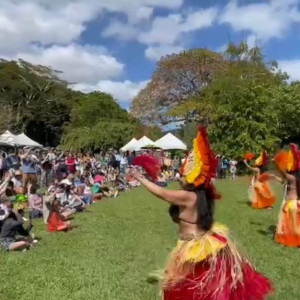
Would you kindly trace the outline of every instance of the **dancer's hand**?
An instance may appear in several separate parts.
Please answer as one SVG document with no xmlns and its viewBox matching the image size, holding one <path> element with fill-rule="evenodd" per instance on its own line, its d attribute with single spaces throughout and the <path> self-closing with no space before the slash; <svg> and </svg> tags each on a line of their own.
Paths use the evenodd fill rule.
<svg viewBox="0 0 300 300">
<path fill-rule="evenodd" d="M 133 169 L 131 172 L 132 176 L 136 179 L 139 180 L 143 178 L 143 176 L 137 169 Z"/>
</svg>

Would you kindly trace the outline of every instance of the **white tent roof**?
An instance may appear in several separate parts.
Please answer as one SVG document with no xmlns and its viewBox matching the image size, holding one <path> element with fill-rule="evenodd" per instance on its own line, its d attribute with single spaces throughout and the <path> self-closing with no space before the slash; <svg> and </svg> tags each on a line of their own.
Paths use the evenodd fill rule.
<svg viewBox="0 0 300 300">
<path fill-rule="evenodd" d="M 125 151 L 134 150 L 134 147 L 137 142 L 137 139 L 133 138 L 132 140 L 131 138 L 131 142 L 130 140 L 126 145 L 121 148 L 121 151 Z"/>
<path fill-rule="evenodd" d="M 167 134 L 155 142 L 156 146 L 157 145 L 164 150 L 187 150 L 187 146 L 179 139 L 171 133 L 169 133 Z"/>
<path fill-rule="evenodd" d="M 142 138 L 138 140 L 134 146 L 134 149 L 132 149 L 137 151 L 141 149 L 141 148 L 150 144 L 153 144 L 154 142 L 152 140 L 145 136 L 142 137 Z"/>
<path fill-rule="evenodd" d="M 17 135 L 12 134 L 11 132 L 7 130 L 2 134 L 0 136 L 0 144 L 4 145 L 13 146 L 23 146 L 38 147 L 42 147 L 42 145 L 41 145 L 27 137 L 24 133 Z"/>
<path fill-rule="evenodd" d="M 42 145 L 38 143 L 31 139 L 23 133 L 22 133 L 16 136 L 17 144 L 21 146 L 40 147 L 42 147 Z"/>
<path fill-rule="evenodd" d="M 8 130 L 6 131 L 2 134 L 0 136 L 0 144 L 4 145 L 13 146 L 17 145 L 17 140 L 16 136 L 9 131 Z"/>
</svg>

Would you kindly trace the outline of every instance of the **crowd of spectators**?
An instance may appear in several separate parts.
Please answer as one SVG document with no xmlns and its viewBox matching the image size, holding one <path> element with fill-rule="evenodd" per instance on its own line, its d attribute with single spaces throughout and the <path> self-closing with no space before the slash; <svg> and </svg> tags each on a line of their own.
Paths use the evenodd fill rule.
<svg viewBox="0 0 300 300">
<path fill-rule="evenodd" d="M 139 182 L 132 177 L 130 172 L 136 152 L 119 153 L 115 150 L 97 154 L 64 152 L 53 149 L 37 149 L 25 148 L 21 150 L 8 153 L 2 152 L 0 159 L 0 177 L 1 181 L 0 190 L 0 244 L 2 249 L 7 251 L 18 250 L 26 251 L 38 242 L 31 232 L 33 219 L 42 218 L 48 231 L 53 232 L 67 231 L 72 228 L 71 220 L 76 213 L 85 211 L 92 204 L 104 198 L 116 198 L 120 193 L 139 186 Z M 181 162 L 178 157 L 171 159 L 168 154 L 156 153 L 150 153 L 161 159 L 162 171 L 156 183 L 165 187 L 170 180 L 179 180 L 179 169 Z"/>
</svg>

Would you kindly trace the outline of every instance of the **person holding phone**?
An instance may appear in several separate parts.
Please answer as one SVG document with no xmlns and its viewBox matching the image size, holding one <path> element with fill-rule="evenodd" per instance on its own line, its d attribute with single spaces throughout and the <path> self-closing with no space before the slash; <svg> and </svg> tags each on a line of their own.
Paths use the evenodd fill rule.
<svg viewBox="0 0 300 300">
<path fill-rule="evenodd" d="M 34 185 L 37 183 L 37 169 L 39 160 L 38 159 L 32 152 L 32 148 L 30 148 L 25 149 L 24 147 L 24 152 L 21 156 L 21 163 L 23 175 L 22 182 L 23 180 L 23 185 L 24 193 L 27 193 L 27 189 L 28 183 L 30 183 Z"/>
</svg>

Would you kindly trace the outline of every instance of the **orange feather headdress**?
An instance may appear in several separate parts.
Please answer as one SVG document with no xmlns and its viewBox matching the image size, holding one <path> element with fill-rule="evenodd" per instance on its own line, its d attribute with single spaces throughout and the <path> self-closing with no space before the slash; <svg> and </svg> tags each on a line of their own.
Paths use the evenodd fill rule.
<svg viewBox="0 0 300 300">
<path fill-rule="evenodd" d="M 247 152 L 244 157 L 244 160 L 249 161 L 253 160 L 255 157 L 255 155 L 253 153 Z"/>
<path fill-rule="evenodd" d="M 279 169 L 283 172 L 290 171 L 288 172 L 293 172 L 298 170 L 299 169 L 300 155 L 298 148 L 296 144 L 290 144 L 290 150 L 287 152 L 283 150 L 282 150 L 274 157 L 274 161 Z"/>
<path fill-rule="evenodd" d="M 267 165 L 268 158 L 267 156 L 267 152 L 264 150 L 263 150 L 260 155 L 255 161 L 255 166 L 259 167 L 263 167 Z"/>
<path fill-rule="evenodd" d="M 192 184 L 197 187 L 203 184 L 208 187 L 211 185 L 211 178 L 215 176 L 217 165 L 217 160 L 214 154 L 211 150 L 207 137 L 206 131 L 204 127 L 199 127 L 198 133 L 196 137 L 193 142 L 193 148 L 191 152 L 190 152 L 181 168 L 181 173 L 185 178 L 185 179 L 188 184 Z"/>
</svg>

